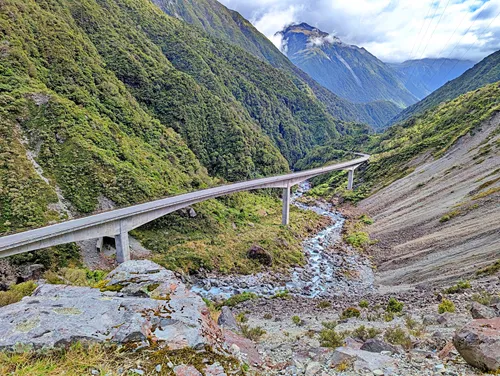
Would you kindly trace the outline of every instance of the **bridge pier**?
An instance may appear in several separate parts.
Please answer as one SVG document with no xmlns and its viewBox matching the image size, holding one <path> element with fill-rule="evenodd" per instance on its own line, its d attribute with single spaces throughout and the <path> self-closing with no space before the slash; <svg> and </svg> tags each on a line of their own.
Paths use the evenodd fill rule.
<svg viewBox="0 0 500 376">
<path fill-rule="evenodd" d="M 288 183 L 287 185 L 288 186 L 283 189 L 282 202 L 283 200 L 282 214 L 282 224 L 284 225 L 288 225 L 289 223 L 289 219 L 290 201 L 291 191 L 290 186 Z"/>
<path fill-rule="evenodd" d="M 349 169 L 348 172 L 348 183 L 347 188 L 348 190 L 352 190 L 353 188 L 354 170 L 355 169 Z"/>
<path fill-rule="evenodd" d="M 115 236 L 116 258 L 118 263 L 122 263 L 130 260 L 130 253 L 129 236 L 127 232 L 123 223 L 120 223 L 120 227 L 121 229 L 120 234 L 116 235 Z"/>
<path fill-rule="evenodd" d="M 96 244 L 96 248 L 98 252 L 101 252 L 103 250 L 104 242 L 104 237 L 99 237 L 97 240 Z"/>
</svg>

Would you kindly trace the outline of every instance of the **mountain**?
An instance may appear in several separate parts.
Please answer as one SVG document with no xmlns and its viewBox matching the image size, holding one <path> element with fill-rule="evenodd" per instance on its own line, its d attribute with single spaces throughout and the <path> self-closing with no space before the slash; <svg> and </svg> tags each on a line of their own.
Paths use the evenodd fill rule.
<svg viewBox="0 0 500 376">
<path fill-rule="evenodd" d="M 412 117 L 423 113 L 437 106 L 441 103 L 455 98 L 470 91 L 475 90 L 489 84 L 500 80 L 500 50 L 488 56 L 468 70 L 460 76 L 449 82 L 419 102 L 407 108 L 392 120 L 389 124 L 394 124 L 408 119 Z"/>
<path fill-rule="evenodd" d="M 318 100 L 322 102 L 333 117 L 342 120 L 366 123 L 378 129 L 384 125 L 402 110 L 392 102 L 382 100 L 369 103 L 354 103 L 338 96 L 319 84 L 310 76 L 296 66 L 248 21 L 237 12 L 229 9 L 215 0 L 152 0 L 158 7 L 168 14 L 206 31 L 211 35 L 228 43 L 239 47 L 291 75 L 293 80 L 299 82 L 301 86 L 306 87 L 312 91 Z"/>
<path fill-rule="evenodd" d="M 348 100 L 355 102 L 390 101 L 403 108 L 416 102 L 417 98 L 407 90 L 396 72 L 363 48 L 346 44 L 339 39 L 305 23 L 289 26 L 279 33 L 283 36 L 283 51 L 293 63 L 310 75 L 321 84 L 336 94 Z"/>
<path fill-rule="evenodd" d="M 239 48 L 212 37 L 200 30 L 165 14 L 147 0 L 81 1 L 33 1 L 8 0 L 2 3 L 2 12 L 11 16 L 1 18 L 0 102 L 1 118 L 0 233 L 42 225 L 68 216 L 63 206 L 78 214 L 99 210 L 107 199 L 119 206 L 213 185 L 219 178 L 232 181 L 284 172 L 312 146 L 335 141 L 350 133 L 351 126 L 334 119 L 308 89 L 285 73 Z"/>
<path fill-rule="evenodd" d="M 439 59 L 425 58 L 427 59 L 410 60 L 400 63 L 389 63 L 387 64 L 399 73 L 402 81 L 410 92 L 418 98 L 421 99 L 425 97 L 442 86 L 448 81 L 453 79 L 459 76 L 474 65 L 474 62 L 465 60 L 451 59 L 443 58 Z"/>
</svg>

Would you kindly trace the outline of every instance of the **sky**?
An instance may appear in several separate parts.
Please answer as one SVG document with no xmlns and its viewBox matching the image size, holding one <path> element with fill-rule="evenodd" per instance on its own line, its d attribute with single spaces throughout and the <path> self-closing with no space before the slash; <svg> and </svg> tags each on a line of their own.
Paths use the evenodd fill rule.
<svg viewBox="0 0 500 376">
<path fill-rule="evenodd" d="M 219 0 L 229 8 L 237 11 L 250 21 L 277 46 L 281 46 L 281 37 L 275 33 L 291 23 L 305 22 L 324 31 L 339 37 L 342 41 L 365 48 L 380 59 L 389 62 L 400 62 L 405 60 L 429 57 L 455 58 L 477 61 L 500 49 L 500 0 Z"/>
</svg>

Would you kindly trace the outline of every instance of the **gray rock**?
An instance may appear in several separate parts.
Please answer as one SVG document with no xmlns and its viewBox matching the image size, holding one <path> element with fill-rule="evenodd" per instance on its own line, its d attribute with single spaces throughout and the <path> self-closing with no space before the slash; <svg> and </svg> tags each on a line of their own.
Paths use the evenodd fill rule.
<svg viewBox="0 0 500 376">
<path fill-rule="evenodd" d="M 368 339 L 361 347 L 360 349 L 362 350 L 371 352 L 376 353 L 380 353 L 383 351 L 387 351 L 393 353 L 398 353 L 398 350 L 393 346 L 379 339 Z"/>
<path fill-rule="evenodd" d="M 471 314 L 474 319 L 490 319 L 496 317 L 497 317 L 497 313 L 495 309 L 488 307 L 477 302 L 473 302 L 470 310 Z"/>
<path fill-rule="evenodd" d="M 395 365 L 395 361 L 391 357 L 367 351 L 354 349 L 343 347 L 338 347 L 333 353 L 330 362 L 336 365 L 346 361 L 353 362 L 354 368 L 357 372 L 366 369 L 372 371 L 379 369 L 379 370 L 392 369 Z"/>
<path fill-rule="evenodd" d="M 254 259 L 256 260 L 263 265 L 270 266 L 273 262 L 272 255 L 267 251 L 263 248 L 258 245 L 253 245 L 247 252 L 247 257 L 250 259 Z"/>
<path fill-rule="evenodd" d="M 229 329 L 236 330 L 240 329 L 239 328 L 239 326 L 230 308 L 226 306 L 222 306 L 221 312 L 217 322 L 219 326 Z"/>
<path fill-rule="evenodd" d="M 77 341 L 128 343 L 136 343 L 138 347 L 147 346 L 150 339 L 162 344 L 167 344 L 172 349 L 180 349 L 186 347 L 220 346 L 222 334 L 210 317 L 208 309 L 201 298 L 188 290 L 171 272 L 150 261 L 143 260 L 123 263 L 109 275 L 111 279 L 109 285 L 116 289 L 122 288 L 120 292 L 102 292 L 94 288 L 59 285 L 40 285 L 31 297 L 26 297 L 20 302 L 0 308 L 0 348 L 13 348 L 18 343 L 38 348 L 63 346 Z"/>
<path fill-rule="evenodd" d="M 188 365 L 181 365 L 174 367 L 173 370 L 176 376 L 202 376 L 202 375 L 195 367 Z"/>
<path fill-rule="evenodd" d="M 494 318 L 492 319 L 480 319 L 474 320 L 468 324 L 456 333 L 453 339 L 453 344 L 462 357 L 471 365 L 485 371 L 497 371 L 500 367 L 500 318 Z"/>
</svg>

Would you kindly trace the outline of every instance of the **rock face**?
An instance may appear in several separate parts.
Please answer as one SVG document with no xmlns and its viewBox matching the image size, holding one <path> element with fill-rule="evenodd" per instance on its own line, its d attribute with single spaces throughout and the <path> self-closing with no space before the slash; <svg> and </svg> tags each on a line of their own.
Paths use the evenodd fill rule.
<svg viewBox="0 0 500 376">
<path fill-rule="evenodd" d="M 457 350 L 466 361 L 473 366 L 483 370 L 497 371 L 500 367 L 500 318 L 492 319 L 480 319 L 474 320 L 468 324 L 455 334 L 453 342 Z"/>
<path fill-rule="evenodd" d="M 257 245 L 253 245 L 248 251 L 247 253 L 247 257 L 251 259 L 255 259 L 256 260 L 263 265 L 270 266 L 273 262 L 272 255 L 267 251 L 263 248 Z"/>
<path fill-rule="evenodd" d="M 40 285 L 32 296 L 24 298 L 21 302 L 0 308 L 0 348 L 13 348 L 19 343 L 37 348 L 53 347 L 83 340 L 102 342 L 107 341 L 118 343 L 133 343 L 138 346 L 147 346 L 152 342 L 167 346 L 172 350 L 187 347 L 199 348 L 207 345 L 219 348 L 224 341 L 220 330 L 210 317 L 208 309 L 201 298 L 188 290 L 184 284 L 171 272 L 148 260 L 124 262 L 109 275 L 109 283 L 103 288 L 104 292 L 94 288 L 59 285 Z"/>
</svg>

